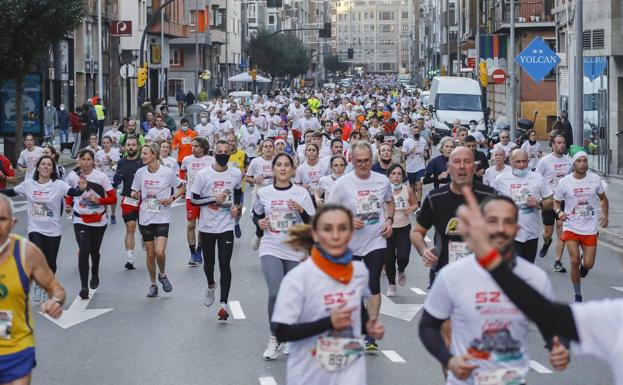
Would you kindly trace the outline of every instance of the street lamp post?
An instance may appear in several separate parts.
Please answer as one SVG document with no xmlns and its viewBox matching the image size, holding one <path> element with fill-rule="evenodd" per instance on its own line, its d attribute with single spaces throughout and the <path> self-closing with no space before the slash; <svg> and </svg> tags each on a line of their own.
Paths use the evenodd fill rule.
<svg viewBox="0 0 623 385">
<path fill-rule="evenodd" d="M 198 20 L 199 16 L 198 9 L 198 0 L 195 0 L 195 21 L 194 19 L 195 25 L 195 73 L 194 78 L 195 76 L 194 87 L 195 97 L 198 97 L 198 91 L 199 57 L 198 33 Z"/>
</svg>

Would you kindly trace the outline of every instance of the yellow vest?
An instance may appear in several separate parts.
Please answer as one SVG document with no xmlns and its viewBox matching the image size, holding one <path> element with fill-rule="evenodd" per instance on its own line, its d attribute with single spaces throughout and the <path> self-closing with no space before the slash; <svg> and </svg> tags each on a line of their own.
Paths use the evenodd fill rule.
<svg viewBox="0 0 623 385">
<path fill-rule="evenodd" d="M 34 347 L 35 343 L 33 331 L 33 321 L 29 301 L 30 278 L 26 274 L 24 266 L 25 257 L 26 240 L 18 235 L 11 234 L 10 252 L 7 258 L 0 266 L 0 356 L 19 352 L 27 348 Z"/>
<path fill-rule="evenodd" d="M 104 108 L 103 106 L 98 104 L 99 105 L 95 105 L 94 107 L 96 114 L 97 120 L 104 120 L 105 118 Z"/>
</svg>

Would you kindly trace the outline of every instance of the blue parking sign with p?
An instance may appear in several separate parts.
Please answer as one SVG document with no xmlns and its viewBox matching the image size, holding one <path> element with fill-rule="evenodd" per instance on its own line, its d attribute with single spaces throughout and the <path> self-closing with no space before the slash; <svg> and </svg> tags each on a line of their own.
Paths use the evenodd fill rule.
<svg viewBox="0 0 623 385">
<path fill-rule="evenodd" d="M 541 37 L 535 37 L 529 45 L 515 58 L 515 62 L 537 83 L 540 83 L 544 78 L 560 61 L 560 57 L 545 43 Z"/>
</svg>

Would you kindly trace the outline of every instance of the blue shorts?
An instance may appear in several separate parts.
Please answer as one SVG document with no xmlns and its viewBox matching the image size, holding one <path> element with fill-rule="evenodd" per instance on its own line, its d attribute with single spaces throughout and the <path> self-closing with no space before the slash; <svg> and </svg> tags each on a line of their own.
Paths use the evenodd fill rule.
<svg viewBox="0 0 623 385">
<path fill-rule="evenodd" d="M 415 183 L 420 181 L 425 175 L 425 168 L 414 173 L 407 173 L 409 184 L 412 185 Z"/>
<path fill-rule="evenodd" d="M 0 383 L 8 383 L 24 377 L 30 374 L 32 370 L 36 365 L 35 354 L 35 347 L 30 347 L 16 353 L 5 355 L 0 355 Z"/>
</svg>

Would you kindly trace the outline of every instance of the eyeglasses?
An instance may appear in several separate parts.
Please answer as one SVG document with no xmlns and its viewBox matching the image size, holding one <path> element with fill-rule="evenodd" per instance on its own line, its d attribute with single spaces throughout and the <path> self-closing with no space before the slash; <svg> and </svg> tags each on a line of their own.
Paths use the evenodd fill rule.
<svg viewBox="0 0 623 385">
<path fill-rule="evenodd" d="M 508 136 L 502 136 L 499 138 L 503 139 L 507 139 L 510 137 Z"/>
<path fill-rule="evenodd" d="M 371 162 L 371 158 L 366 158 L 364 159 L 357 159 L 353 160 L 355 164 L 359 166 L 366 165 L 370 164 Z"/>
</svg>

